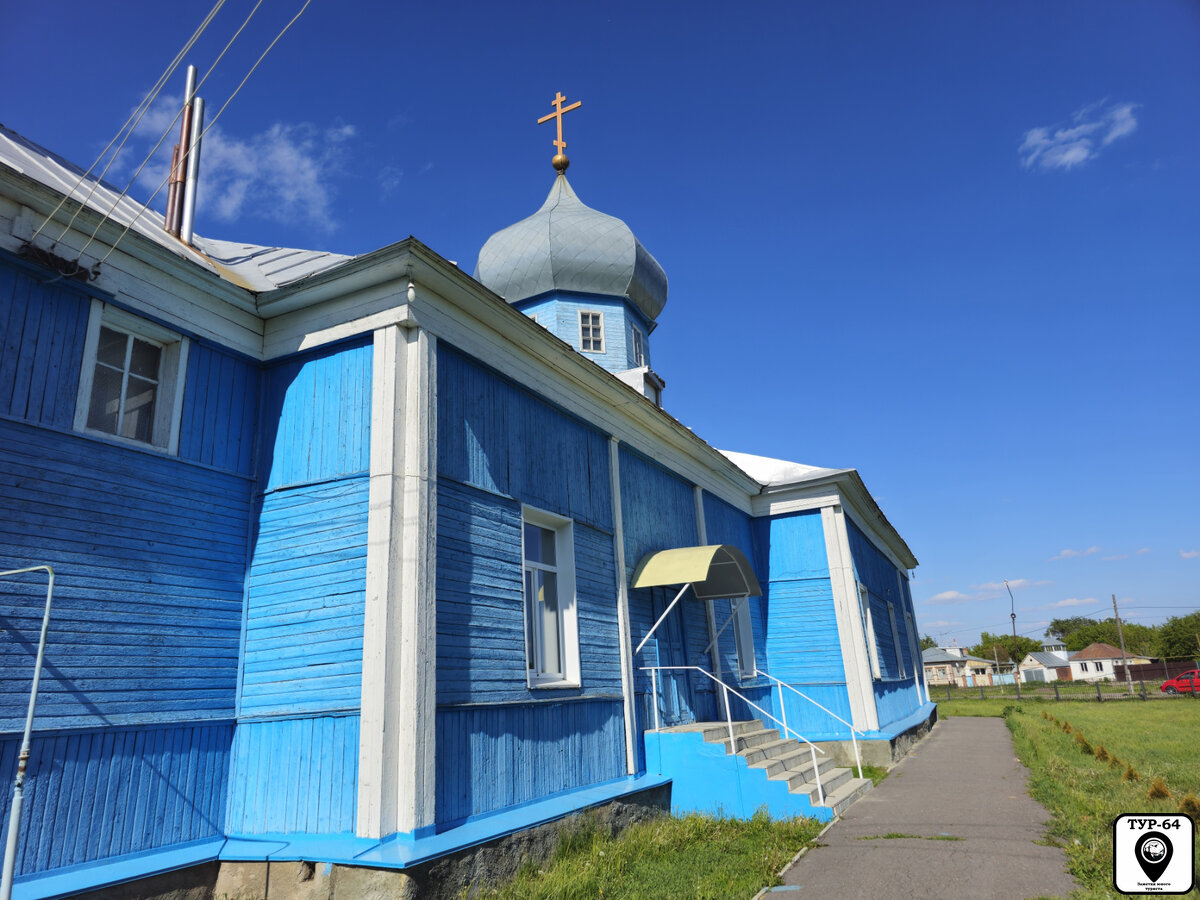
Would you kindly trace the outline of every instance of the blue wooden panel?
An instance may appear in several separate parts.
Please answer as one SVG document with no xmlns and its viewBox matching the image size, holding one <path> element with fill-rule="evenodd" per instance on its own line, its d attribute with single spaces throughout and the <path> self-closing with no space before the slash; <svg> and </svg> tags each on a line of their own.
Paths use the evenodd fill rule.
<svg viewBox="0 0 1200 900">
<path fill-rule="evenodd" d="M 903 681 L 875 681 L 874 690 L 880 730 L 887 730 L 888 725 L 910 716 L 922 706 L 923 700 L 914 680 L 910 678 Z"/>
<path fill-rule="evenodd" d="M 258 366 L 198 341 L 190 344 L 181 422 L 179 457 L 252 476 L 259 406 L 260 380 Z"/>
<path fill-rule="evenodd" d="M 625 774 L 625 758 L 622 704 L 618 701 L 571 701 L 525 705 L 492 705 L 440 708 L 437 714 L 437 780 L 436 820 L 441 827 L 471 816 L 531 801 L 558 792 L 620 777 Z"/>
<path fill-rule="evenodd" d="M 60 428 L 70 428 L 73 422 L 90 299 L 60 284 L 46 284 L 32 277 L 27 271 L 0 262 L 0 414 Z"/>
<path fill-rule="evenodd" d="M 278 833 L 328 834 L 353 832 L 355 826 L 359 736 L 359 717 L 355 714 L 238 723 L 233 745 L 227 818 L 227 834 L 235 835 Z"/>
<path fill-rule="evenodd" d="M 768 648 L 770 659 L 770 674 L 787 682 L 798 684 L 846 681 L 830 580 L 826 578 L 779 582 L 771 584 L 770 625 Z"/>
<path fill-rule="evenodd" d="M 546 691 L 530 691 L 526 684 L 521 545 L 521 512 L 519 503 L 468 486 L 441 479 L 438 489 L 437 618 L 438 696 L 440 703 L 511 701 L 546 697 Z M 573 527 L 582 690 L 555 692 L 556 696 L 620 692 L 615 572 L 611 536 L 577 521 Z"/>
<path fill-rule="evenodd" d="M 706 537 L 709 544 L 731 544 L 741 549 L 751 564 L 763 590 L 763 596 L 750 598 L 747 602 L 752 628 L 757 666 L 774 674 L 770 659 L 771 648 L 768 642 L 769 626 L 768 598 L 769 592 L 768 569 L 760 562 L 764 555 L 757 546 L 762 535 L 754 528 L 751 517 L 705 491 L 703 495 Z M 734 630 L 731 624 L 721 635 L 719 642 L 723 672 L 737 672 L 737 660 Z M 719 630 L 732 613 L 731 603 L 719 601 L 714 604 L 715 625 Z"/>
<path fill-rule="evenodd" d="M 478 364 L 444 344 L 438 344 L 438 475 L 510 497 L 603 530 L 611 532 L 611 502 L 607 439 L 599 432 L 494 372 Z"/>
<path fill-rule="evenodd" d="M 328 483 L 274 492 L 262 499 L 248 582 L 240 715 L 357 708 L 360 703 L 369 480 L 362 476 Z"/>
<path fill-rule="evenodd" d="M 907 678 L 915 673 L 911 663 L 911 649 L 905 650 L 907 630 L 903 621 L 904 608 L 896 569 L 852 521 L 847 520 L 848 535 L 857 578 L 869 591 L 871 612 L 881 671 L 885 678 L 900 678 L 902 667 Z M 893 603 L 900 646 L 894 641 L 887 606 L 889 601 Z"/>
<path fill-rule="evenodd" d="M 657 550 L 696 545 L 698 537 L 693 489 L 689 483 L 623 445 L 620 449 L 620 473 L 623 528 L 627 566 L 630 574 L 644 555 Z"/>
<path fill-rule="evenodd" d="M 259 468 L 261 489 L 268 491 L 282 486 L 312 482 L 368 471 L 372 388 L 372 344 L 359 339 L 275 364 L 265 372 Z"/>
<path fill-rule="evenodd" d="M 233 716 L 251 490 L 246 480 L 164 457 L 0 420 L 0 492 L 8 499 L 0 523 L 0 569 L 50 563 L 58 576 L 38 712 L 39 726 L 96 725 L 113 716 L 129 716 L 141 721 L 183 717 L 188 713 Z M 13 676 L 0 680 L 0 731 L 19 729 L 24 718 L 28 680 L 37 646 L 44 600 L 44 578 L 35 575 L 0 583 L 0 669 Z"/>
<path fill-rule="evenodd" d="M 62 733 L 40 733 L 33 738 L 16 871 L 19 876 L 222 835 L 232 722 L 135 728 L 101 729 Z M 21 737 L 14 735 L 0 741 L 0 777 L 7 786 L 12 784 Z M 0 800 L 0 814 L 7 823 L 13 791 L 6 790 Z"/>
<path fill-rule="evenodd" d="M 611 372 L 625 371 L 639 364 L 634 361 L 631 330 L 636 325 L 643 332 L 645 364 L 649 364 L 649 342 L 645 339 L 648 331 L 645 319 L 626 300 L 566 292 L 556 292 L 533 301 L 517 304 L 518 308 L 527 315 L 537 314 L 539 324 L 573 347 L 584 356 Z M 604 353 L 583 352 L 581 348 L 580 311 L 598 312 L 602 314 L 604 345 Z"/>
</svg>

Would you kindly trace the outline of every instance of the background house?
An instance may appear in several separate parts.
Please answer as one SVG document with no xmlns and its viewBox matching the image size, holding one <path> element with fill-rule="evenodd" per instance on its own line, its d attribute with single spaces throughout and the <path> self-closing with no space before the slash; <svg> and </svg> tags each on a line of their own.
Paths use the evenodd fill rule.
<svg viewBox="0 0 1200 900">
<path fill-rule="evenodd" d="M 921 654 L 927 682 L 931 685 L 940 685 L 952 684 L 963 687 L 993 684 L 995 679 L 995 662 L 970 655 L 962 648 L 954 646 L 927 649 Z"/>
<path fill-rule="evenodd" d="M 1072 680 L 1081 681 L 1115 680 L 1115 665 L 1122 662 L 1128 665 L 1141 665 L 1151 662 L 1148 658 L 1124 654 L 1119 648 L 1103 643 L 1093 643 L 1068 657 Z"/>
<path fill-rule="evenodd" d="M 1061 644 L 1044 644 L 1042 650 L 1028 653 L 1018 666 L 1022 682 L 1047 682 L 1057 680 L 1071 680 L 1071 666 L 1066 656 L 1065 646 Z"/>
</svg>

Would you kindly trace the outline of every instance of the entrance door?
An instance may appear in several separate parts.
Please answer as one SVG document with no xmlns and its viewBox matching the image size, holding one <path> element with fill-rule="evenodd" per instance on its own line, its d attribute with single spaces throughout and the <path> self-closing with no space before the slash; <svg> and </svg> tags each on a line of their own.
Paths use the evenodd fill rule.
<svg viewBox="0 0 1200 900">
<path fill-rule="evenodd" d="M 659 671 L 660 714 L 663 726 L 686 724 L 696 721 L 693 689 L 694 673 L 686 671 Z M 684 603 L 696 603 L 685 597 L 675 607 L 658 628 L 654 635 L 658 640 L 660 666 L 688 666 L 685 640 L 684 619 Z M 657 621 L 673 598 L 675 593 L 661 588 L 651 588 L 653 620 Z"/>
</svg>

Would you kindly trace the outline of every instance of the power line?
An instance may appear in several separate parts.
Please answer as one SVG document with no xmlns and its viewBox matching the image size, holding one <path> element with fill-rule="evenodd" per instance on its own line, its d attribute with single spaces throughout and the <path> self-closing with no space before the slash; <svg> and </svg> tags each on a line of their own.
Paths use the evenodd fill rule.
<svg viewBox="0 0 1200 900">
<path fill-rule="evenodd" d="M 313 0 L 305 0 L 303 6 L 270 43 L 211 121 L 198 136 L 193 138 L 193 143 L 198 143 L 211 129 L 254 72 L 282 37 L 303 14 Z M 170 173 L 152 194 L 150 199 L 139 211 L 116 239 L 106 254 L 97 263 L 103 263 L 115 250 L 120 242 L 145 211 L 149 204 L 168 181 Z M 85 245 L 84 250 L 94 240 L 100 226 Z"/>
<path fill-rule="evenodd" d="M 120 154 L 127 140 L 182 60 L 204 32 L 226 0 L 218 0 L 189 39 L 178 52 L 141 102 L 89 168 L 81 174 L 76 182 L 38 228 L 30 239 L 32 243 L 114 145 L 124 132 L 124 137 L 114 154 L 94 181 L 88 193 L 52 246 L 56 246 L 69 230 L 84 207 L 91 199 L 104 176 Z"/>
</svg>

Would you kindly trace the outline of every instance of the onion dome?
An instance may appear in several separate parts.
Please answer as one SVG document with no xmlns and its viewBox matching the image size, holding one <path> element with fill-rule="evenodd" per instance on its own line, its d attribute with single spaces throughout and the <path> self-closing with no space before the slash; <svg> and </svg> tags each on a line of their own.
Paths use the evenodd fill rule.
<svg viewBox="0 0 1200 900">
<path fill-rule="evenodd" d="M 667 281 L 664 270 L 623 221 L 585 206 L 574 193 L 564 174 L 559 174 L 543 206 L 534 214 L 492 235 L 481 250 L 474 277 L 511 303 L 554 291 L 570 291 L 627 298 L 652 323 L 666 303 Z"/>
</svg>

